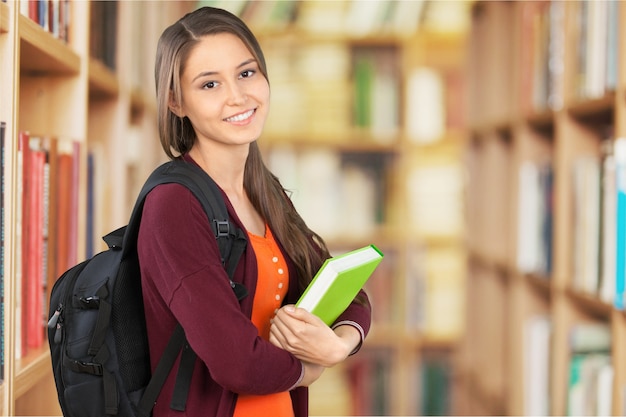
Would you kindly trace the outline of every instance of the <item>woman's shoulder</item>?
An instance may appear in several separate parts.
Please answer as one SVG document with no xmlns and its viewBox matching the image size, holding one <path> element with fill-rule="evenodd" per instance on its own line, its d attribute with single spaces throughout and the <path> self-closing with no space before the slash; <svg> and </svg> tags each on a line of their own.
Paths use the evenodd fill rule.
<svg viewBox="0 0 626 417">
<path fill-rule="evenodd" d="M 176 183 L 168 183 L 159 185 L 149 192 L 145 200 L 144 207 L 144 215 L 151 214 L 160 217 L 165 214 L 170 215 L 174 214 L 182 216 L 195 212 L 202 212 L 202 208 L 199 201 L 195 198 L 192 192 L 186 186 Z"/>
</svg>

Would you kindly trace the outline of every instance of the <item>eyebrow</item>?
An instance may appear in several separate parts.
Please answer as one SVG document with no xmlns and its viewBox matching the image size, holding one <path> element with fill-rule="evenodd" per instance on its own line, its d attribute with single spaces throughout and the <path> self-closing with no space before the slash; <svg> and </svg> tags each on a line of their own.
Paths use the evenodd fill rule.
<svg viewBox="0 0 626 417">
<path fill-rule="evenodd" d="M 218 73 L 217 71 L 204 71 L 206 72 L 202 72 L 195 77 L 193 78 L 192 82 L 202 77 L 214 75 Z M 239 64 L 236 68 L 239 69 L 251 63 L 256 62 L 256 59 L 252 58 L 249 59 Z"/>
</svg>

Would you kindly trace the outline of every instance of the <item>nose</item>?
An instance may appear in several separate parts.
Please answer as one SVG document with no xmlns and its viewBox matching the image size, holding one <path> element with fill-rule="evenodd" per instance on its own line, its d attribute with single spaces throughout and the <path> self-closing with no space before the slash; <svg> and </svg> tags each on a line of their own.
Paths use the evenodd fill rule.
<svg viewBox="0 0 626 417">
<path fill-rule="evenodd" d="M 230 83 L 229 88 L 229 95 L 228 100 L 229 104 L 234 105 L 240 105 L 245 103 L 247 99 L 247 95 L 244 87 L 239 84 L 237 81 Z"/>
</svg>

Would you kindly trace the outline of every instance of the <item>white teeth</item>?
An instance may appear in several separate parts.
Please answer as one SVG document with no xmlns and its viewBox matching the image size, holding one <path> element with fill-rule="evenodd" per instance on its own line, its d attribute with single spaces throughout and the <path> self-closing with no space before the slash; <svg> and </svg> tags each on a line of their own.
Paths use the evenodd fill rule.
<svg viewBox="0 0 626 417">
<path fill-rule="evenodd" d="M 226 119 L 226 121 L 231 122 L 240 122 L 245 120 L 249 118 L 254 112 L 254 110 L 250 110 L 246 112 L 236 116 L 231 117 Z"/>
</svg>

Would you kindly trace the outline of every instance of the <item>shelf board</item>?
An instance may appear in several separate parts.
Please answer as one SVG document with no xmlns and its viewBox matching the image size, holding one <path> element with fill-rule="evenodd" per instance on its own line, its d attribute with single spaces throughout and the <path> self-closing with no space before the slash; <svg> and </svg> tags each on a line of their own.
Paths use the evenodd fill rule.
<svg viewBox="0 0 626 417">
<path fill-rule="evenodd" d="M 27 392 L 41 380 L 43 376 L 48 375 L 52 370 L 50 352 L 46 342 L 45 346 L 30 353 L 27 356 L 16 361 L 16 376 L 14 382 L 14 396 L 17 398 Z"/>
<path fill-rule="evenodd" d="M 288 145 L 298 148 L 319 147 L 330 148 L 340 151 L 371 152 L 372 153 L 387 153 L 391 154 L 397 152 L 397 145 L 400 137 L 398 136 L 388 142 L 378 141 L 372 136 L 356 129 L 333 134 L 314 134 L 305 131 L 284 133 L 267 130 L 262 136 L 261 140 L 263 144 L 269 147 L 280 145 Z"/>
<path fill-rule="evenodd" d="M 115 73 L 107 67 L 99 60 L 91 57 L 88 62 L 89 86 L 90 95 L 94 97 L 116 97 L 119 93 L 119 84 Z"/>
<path fill-rule="evenodd" d="M 531 113 L 526 116 L 526 120 L 529 125 L 534 129 L 538 131 L 547 132 L 551 135 L 554 129 L 555 121 L 555 113 L 551 110 L 544 110 Z"/>
<path fill-rule="evenodd" d="M 613 307 L 611 304 L 600 300 L 597 296 L 570 288 L 566 290 L 567 295 L 574 300 L 576 305 L 591 314 L 606 320 L 610 318 Z"/>
<path fill-rule="evenodd" d="M 3 2 L 0 2 L 0 33 L 4 33 L 8 32 L 9 28 L 9 16 L 10 10 L 7 4 Z"/>
<path fill-rule="evenodd" d="M 552 288 L 552 279 L 548 276 L 532 273 L 530 274 L 524 274 L 525 278 L 531 286 L 531 287 L 535 289 L 545 297 L 548 298 L 551 296 Z"/>
<path fill-rule="evenodd" d="M 20 15 L 19 19 L 20 49 L 20 67 L 22 71 L 30 73 L 62 74 L 67 75 L 77 75 L 80 71 L 80 56 L 62 41 L 56 38 L 50 33 L 41 28 L 38 24 L 27 17 Z"/>
<path fill-rule="evenodd" d="M 591 99 L 582 99 L 570 105 L 568 108 L 569 113 L 574 117 L 581 120 L 597 121 L 601 123 L 608 123 L 612 122 L 615 105 L 615 92 L 609 92 L 602 97 Z"/>
</svg>

